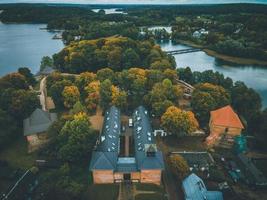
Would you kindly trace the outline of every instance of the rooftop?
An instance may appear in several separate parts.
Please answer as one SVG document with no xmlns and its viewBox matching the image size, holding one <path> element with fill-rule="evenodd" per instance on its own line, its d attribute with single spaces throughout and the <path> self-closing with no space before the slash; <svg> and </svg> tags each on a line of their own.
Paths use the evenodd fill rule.
<svg viewBox="0 0 267 200">
<path fill-rule="evenodd" d="M 25 119 L 23 122 L 24 132 L 24 136 L 34 135 L 35 134 L 45 132 L 51 126 L 54 121 L 56 121 L 57 117 L 56 113 L 50 113 L 41 109 L 37 108 L 30 116 L 30 117 Z"/>
<path fill-rule="evenodd" d="M 238 116 L 234 111 L 230 105 L 223 107 L 219 109 L 212 111 L 211 110 L 211 115 L 212 123 L 216 125 L 228 127 L 239 128 L 244 129 L 244 127 Z"/>
<path fill-rule="evenodd" d="M 201 178 L 200 178 L 195 174 L 193 173 L 190 175 L 185 179 L 183 181 L 182 185 L 185 197 L 185 200 L 223 200 L 223 197 L 222 192 L 216 191 L 209 191 L 207 190 L 205 185 Z"/>
</svg>

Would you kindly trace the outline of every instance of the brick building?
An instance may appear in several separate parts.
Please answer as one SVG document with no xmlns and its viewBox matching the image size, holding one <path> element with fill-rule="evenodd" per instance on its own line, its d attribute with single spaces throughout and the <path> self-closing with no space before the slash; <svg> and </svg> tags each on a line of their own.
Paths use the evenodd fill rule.
<svg viewBox="0 0 267 200">
<path fill-rule="evenodd" d="M 213 111 L 211 111 L 210 116 L 209 126 L 210 128 L 210 133 L 209 137 L 206 138 L 207 145 L 211 146 L 218 145 L 218 146 L 230 148 L 234 143 L 234 137 L 239 136 L 244 128 L 244 127 L 241 121 L 230 105 L 229 105 Z"/>
<path fill-rule="evenodd" d="M 128 148 L 134 148 L 134 156 L 128 157 L 121 156 L 120 151 L 120 146 L 125 146 L 120 144 L 122 140 L 121 127 L 120 112 L 117 108 L 113 106 L 105 113 L 105 117 L 102 132 L 97 142 L 96 148 L 92 155 L 92 157 L 89 168 L 92 173 L 94 183 L 98 184 L 105 183 L 111 183 L 125 181 L 160 184 L 161 182 L 161 174 L 164 167 L 163 157 L 161 152 L 157 150 L 152 129 L 150 123 L 148 113 L 144 107 L 140 106 L 134 111 L 133 118 L 132 141 L 133 141 Z"/>
</svg>

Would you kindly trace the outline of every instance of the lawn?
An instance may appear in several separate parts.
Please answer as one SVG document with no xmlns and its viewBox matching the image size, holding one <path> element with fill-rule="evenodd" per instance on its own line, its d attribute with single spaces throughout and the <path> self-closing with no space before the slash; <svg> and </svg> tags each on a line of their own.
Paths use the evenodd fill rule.
<svg viewBox="0 0 267 200">
<path fill-rule="evenodd" d="M 174 136 L 170 136 L 163 138 L 159 141 L 162 141 L 162 145 L 163 143 L 166 149 L 167 147 L 168 152 L 177 151 L 202 151 L 206 150 L 203 142 L 205 137 L 201 136 L 190 136 L 178 138 Z"/>
<path fill-rule="evenodd" d="M 102 184 L 100 185 L 90 185 L 87 191 L 86 195 L 86 199 L 93 200 L 116 200 L 118 199 L 119 189 L 119 185 L 117 184 Z"/>
<path fill-rule="evenodd" d="M 151 191 L 164 193 L 164 188 L 161 186 L 160 186 L 153 184 L 146 184 L 136 183 L 135 186 L 136 186 L 136 190 L 143 191 Z"/>
<path fill-rule="evenodd" d="M 158 192 L 151 194 L 139 194 L 135 196 L 135 200 L 167 200 L 168 198 L 161 193 L 156 193 Z"/>
<path fill-rule="evenodd" d="M 266 178 L 267 178 L 267 159 L 263 159 L 261 160 L 259 159 L 255 160 L 257 159 L 253 160 L 254 163 L 257 168 L 263 173 Z"/>
<path fill-rule="evenodd" d="M 36 159 L 37 153 L 28 153 L 27 150 L 27 142 L 24 137 L 20 137 L 12 144 L 0 152 L 0 160 L 4 160 L 7 161 L 10 166 L 11 167 L 15 169 L 19 169 L 17 168 L 24 169 L 28 169 L 34 165 Z"/>
</svg>

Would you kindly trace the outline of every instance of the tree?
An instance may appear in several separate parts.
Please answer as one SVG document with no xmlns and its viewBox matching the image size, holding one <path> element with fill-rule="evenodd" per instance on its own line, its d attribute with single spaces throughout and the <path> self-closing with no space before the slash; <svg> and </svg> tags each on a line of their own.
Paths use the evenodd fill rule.
<svg viewBox="0 0 267 200">
<path fill-rule="evenodd" d="M 202 83 L 195 86 L 196 89 L 194 91 L 192 95 L 192 101 L 191 103 L 193 110 L 201 124 L 201 125 L 205 126 L 208 123 L 210 110 L 211 111 L 227 105 L 231 103 L 231 98 L 230 93 L 220 86 L 211 84 L 209 83 Z"/>
<path fill-rule="evenodd" d="M 54 63 L 52 58 L 48 56 L 44 56 L 41 61 L 40 67 L 40 71 L 44 70 L 46 66 L 47 67 L 54 67 Z"/>
<path fill-rule="evenodd" d="M 152 63 L 150 68 L 153 69 L 155 69 L 163 71 L 167 69 L 171 69 L 173 68 L 171 62 L 170 64 L 169 60 L 165 59 L 161 59 L 163 60 L 159 60 Z"/>
<path fill-rule="evenodd" d="M 19 90 L 17 90 L 12 93 L 12 98 L 10 103 L 8 107 L 8 112 L 14 117 L 19 120 L 25 119 L 27 117 L 38 107 L 40 107 L 40 101 L 35 92 L 31 91 Z"/>
<path fill-rule="evenodd" d="M 182 89 L 177 85 L 173 85 L 171 81 L 169 79 L 165 79 L 161 82 L 155 84 L 152 89 L 144 98 L 144 99 L 146 103 L 150 108 L 152 105 L 152 112 L 155 116 L 159 117 L 165 112 L 167 108 L 166 106 L 177 105 L 179 105 L 179 100 L 181 97 L 183 93 Z"/>
<path fill-rule="evenodd" d="M 162 116 L 161 119 L 161 125 L 164 129 L 170 133 L 174 134 L 178 136 L 181 136 L 192 133 L 193 131 L 197 130 L 198 126 L 199 126 L 197 121 L 194 115 L 191 111 L 184 111 L 174 106 L 170 106 Z"/>
<path fill-rule="evenodd" d="M 102 108 L 107 109 L 109 106 L 112 100 L 112 93 L 111 88 L 112 84 L 110 80 L 108 79 L 104 80 L 104 81 L 100 83 L 100 104 Z"/>
<path fill-rule="evenodd" d="M 80 113 L 81 112 L 86 113 L 87 111 L 85 107 L 84 107 L 80 101 L 77 101 L 74 105 L 72 109 L 70 110 L 70 114 L 74 115 Z"/>
<path fill-rule="evenodd" d="M 122 48 L 118 47 L 114 47 L 113 50 L 111 50 L 108 54 L 108 65 L 111 69 L 116 70 L 117 70 L 117 71 L 122 69 Z"/>
<path fill-rule="evenodd" d="M 193 74 L 190 67 L 185 67 L 187 68 L 178 68 L 178 71 L 177 69 L 179 76 L 179 78 L 184 81 L 190 84 L 194 84 L 195 83 L 194 79 Z"/>
<path fill-rule="evenodd" d="M 72 108 L 75 103 L 79 101 L 80 97 L 80 93 L 78 88 L 75 86 L 65 86 L 63 91 L 62 94 L 64 101 L 64 103 L 65 107 L 70 108 Z"/>
<path fill-rule="evenodd" d="M 126 49 L 122 56 L 122 60 L 124 68 L 129 69 L 129 68 L 139 66 L 140 62 L 140 58 L 139 56 L 134 49 L 130 48 L 129 48 L 127 49 Z"/>
<path fill-rule="evenodd" d="M 80 89 L 78 90 L 83 91 L 86 86 L 93 81 L 97 80 L 96 79 L 96 74 L 89 72 L 85 72 L 81 73 L 77 78 L 76 76 L 75 85 Z"/>
<path fill-rule="evenodd" d="M 168 160 L 171 170 L 175 176 L 181 180 L 183 180 L 189 173 L 190 172 L 189 167 L 185 159 L 181 156 L 177 154 L 173 154 L 171 155 L 170 155 Z"/>
<path fill-rule="evenodd" d="M 34 86 L 36 83 L 36 81 L 33 75 L 29 69 L 25 67 L 24 68 L 20 68 L 18 69 L 18 73 L 22 74 L 25 78 L 28 84 Z"/>
<path fill-rule="evenodd" d="M 98 81 L 94 81 L 90 83 L 85 89 L 86 93 L 87 91 L 87 96 L 85 100 L 85 102 L 86 106 L 90 113 L 91 112 L 93 111 L 96 110 L 98 102 L 99 104 L 100 96 L 100 82 Z"/>
<path fill-rule="evenodd" d="M 10 144 L 14 138 L 19 136 L 18 133 L 19 131 L 16 122 L 16 120 L 9 115 L 4 111 L 0 109 L 0 145 L 0 149 L 1 149 L 5 146 Z"/>
<path fill-rule="evenodd" d="M 127 93 L 124 91 L 119 91 L 121 90 L 117 87 L 113 85 L 112 86 L 111 88 L 112 92 L 112 103 L 111 101 L 112 105 L 113 105 L 121 109 L 121 110 L 126 109 L 127 103 Z"/>
<path fill-rule="evenodd" d="M 56 81 L 53 85 L 52 83 L 51 87 L 48 87 L 48 95 L 51 96 L 56 106 L 56 107 L 61 108 L 62 108 L 64 104 L 64 100 L 62 94 L 63 91 L 66 86 L 71 86 L 72 84 L 72 82 L 68 80 L 64 80 L 66 79 L 60 81 Z"/>
<path fill-rule="evenodd" d="M 60 132 L 58 139 L 58 148 L 59 146 L 58 154 L 60 159 L 67 161 L 80 161 L 88 156 L 89 153 L 92 149 L 95 144 L 96 138 L 96 133 L 91 127 L 88 116 L 85 113 L 81 112 L 79 113 L 74 115 L 73 120 L 71 120 L 67 121 Z"/>
<path fill-rule="evenodd" d="M 28 84 L 25 77 L 22 74 L 18 73 L 11 73 L 6 75 L 0 79 L 0 91 L 4 89 L 10 88 L 17 89 L 28 89 Z"/>
<path fill-rule="evenodd" d="M 239 82 L 239 81 L 235 83 L 231 91 L 232 100 L 232 104 L 235 110 L 244 117 L 248 122 L 248 124 L 255 114 L 257 114 L 261 109 L 261 99 L 258 93 L 251 88 L 248 88 L 243 82 Z"/>
<path fill-rule="evenodd" d="M 108 68 L 104 68 L 97 71 L 97 79 L 101 82 L 107 79 L 110 79 L 108 80 L 113 81 L 114 77 L 114 71 L 112 69 Z"/>
</svg>

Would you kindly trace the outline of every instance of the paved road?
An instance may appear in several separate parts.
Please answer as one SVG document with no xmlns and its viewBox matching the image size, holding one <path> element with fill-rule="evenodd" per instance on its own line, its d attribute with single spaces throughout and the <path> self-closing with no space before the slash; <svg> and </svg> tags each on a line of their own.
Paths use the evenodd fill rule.
<svg viewBox="0 0 267 200">
<path fill-rule="evenodd" d="M 133 187 L 133 185 L 131 183 L 123 182 L 121 183 L 120 184 L 120 190 L 118 200 L 134 200 Z"/>
</svg>

